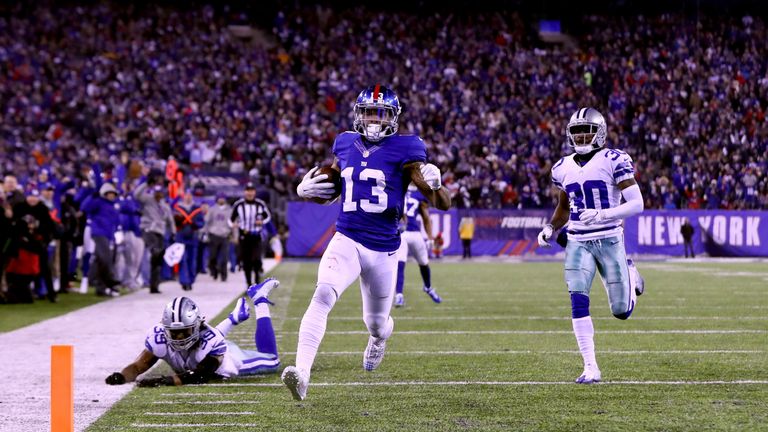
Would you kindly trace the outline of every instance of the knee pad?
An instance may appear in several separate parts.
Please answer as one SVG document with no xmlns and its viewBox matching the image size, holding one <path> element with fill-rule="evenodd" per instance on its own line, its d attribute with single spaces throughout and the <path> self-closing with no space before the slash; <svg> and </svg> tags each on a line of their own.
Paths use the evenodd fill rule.
<svg viewBox="0 0 768 432">
<path fill-rule="evenodd" d="M 621 320 L 625 320 L 629 318 L 633 312 L 633 308 L 628 310 L 627 309 L 627 304 L 622 302 L 621 303 L 611 304 L 611 309 L 613 316 Z"/>
<path fill-rule="evenodd" d="M 373 337 L 387 339 L 393 333 L 394 322 L 391 316 L 387 316 L 380 314 L 369 314 L 364 317 L 364 321 L 370 333 Z"/>
<path fill-rule="evenodd" d="M 589 312 L 590 300 L 586 294 L 578 292 L 571 292 L 570 295 L 571 299 L 572 311 L 572 318 L 574 319 L 583 318 L 589 316 Z"/>
<path fill-rule="evenodd" d="M 329 308 L 332 308 L 337 300 L 338 297 L 336 292 L 332 286 L 328 284 L 318 284 L 312 299 L 313 302 L 317 302 Z"/>
<path fill-rule="evenodd" d="M 565 269 L 565 278 L 567 287 L 569 292 L 574 293 L 580 293 L 586 295 L 589 291 L 591 287 L 589 286 L 583 271 L 578 269 Z"/>
</svg>

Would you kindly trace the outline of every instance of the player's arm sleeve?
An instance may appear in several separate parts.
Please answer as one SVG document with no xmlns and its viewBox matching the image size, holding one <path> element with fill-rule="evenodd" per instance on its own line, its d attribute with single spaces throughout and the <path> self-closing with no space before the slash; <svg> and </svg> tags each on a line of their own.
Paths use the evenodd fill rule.
<svg viewBox="0 0 768 432">
<path fill-rule="evenodd" d="M 635 170 L 633 162 L 630 156 L 622 152 L 620 157 L 616 159 L 618 160 L 612 162 L 612 167 L 613 177 L 616 184 L 618 184 L 625 180 L 634 179 Z"/>
<path fill-rule="evenodd" d="M 268 224 L 271 220 L 271 214 L 266 204 L 262 200 L 262 210 L 263 208 L 262 214 L 262 218 L 263 224 Z"/>
<path fill-rule="evenodd" d="M 624 219 L 640 213 L 644 210 L 644 201 L 639 187 L 636 183 L 631 185 L 622 190 L 622 195 L 626 201 L 619 206 L 612 208 L 603 210 L 603 215 L 605 219 Z"/>
<path fill-rule="evenodd" d="M 415 137 L 415 139 L 408 144 L 405 149 L 404 155 L 401 163 L 401 167 L 402 167 L 410 163 L 417 162 L 426 163 L 427 157 L 426 151 L 426 147 L 424 142 L 421 138 Z"/>
<path fill-rule="evenodd" d="M 564 162 L 565 158 L 562 158 L 552 167 L 551 172 L 551 177 L 553 185 L 559 189 L 565 192 L 565 188 L 562 182 L 563 180 L 562 175 L 562 171 L 561 167 Z"/>
</svg>

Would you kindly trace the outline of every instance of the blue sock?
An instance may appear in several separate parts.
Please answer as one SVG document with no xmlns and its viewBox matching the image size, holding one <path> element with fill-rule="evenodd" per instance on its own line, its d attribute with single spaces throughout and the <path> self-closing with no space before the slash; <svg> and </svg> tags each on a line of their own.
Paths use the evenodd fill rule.
<svg viewBox="0 0 768 432">
<path fill-rule="evenodd" d="M 258 352 L 277 355 L 278 354 L 274 331 L 270 317 L 265 317 L 257 319 L 257 326 L 255 334 L 255 344 Z"/>
<path fill-rule="evenodd" d="M 82 263 L 82 276 L 84 277 L 88 277 L 90 266 L 91 253 L 84 253 L 82 257 L 83 262 Z"/>
<path fill-rule="evenodd" d="M 429 266 L 427 265 L 423 265 L 425 266 L 419 266 L 424 285 L 427 288 L 431 288 L 431 271 Z"/>
<path fill-rule="evenodd" d="M 404 283 L 404 274 L 406 262 L 400 261 L 398 263 L 398 268 L 396 284 L 396 292 L 397 294 L 401 294 L 403 293 Z"/>
<path fill-rule="evenodd" d="M 577 293 L 574 292 L 570 293 L 571 298 L 572 312 L 572 318 L 574 319 L 583 318 L 589 316 L 589 310 L 590 300 L 588 296 L 582 293 Z"/>
</svg>

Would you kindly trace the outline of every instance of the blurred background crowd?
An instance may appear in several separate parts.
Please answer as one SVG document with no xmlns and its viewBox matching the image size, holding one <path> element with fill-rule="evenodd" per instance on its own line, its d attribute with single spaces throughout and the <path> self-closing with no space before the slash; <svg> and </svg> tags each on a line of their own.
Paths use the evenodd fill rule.
<svg viewBox="0 0 768 432">
<path fill-rule="evenodd" d="M 252 8 L 104 3 L 85 6 L 22 2 L 0 6 L 0 170 L 3 174 L 3 234 L 41 202 L 52 214 L 52 225 L 35 215 L 42 242 L 81 235 L 89 217 L 82 207 L 88 194 L 98 197 L 104 183 L 114 185 L 114 201 L 130 200 L 134 189 L 149 180 L 162 183 L 169 159 L 184 170 L 195 206 L 219 191 L 204 179 L 219 174 L 258 184 L 261 197 L 276 209 L 275 232 L 285 230 L 280 224 L 285 199 L 295 199 L 295 185 L 310 167 L 332 162 L 330 150 L 335 135 L 352 127 L 351 108 L 359 91 L 374 82 L 388 85 L 398 93 L 404 106 L 400 131 L 419 134 L 427 141 L 429 159 L 440 167 L 456 206 L 478 208 L 548 208 L 554 205 L 548 170 L 568 149 L 563 131 L 568 118 L 579 106 L 596 106 L 608 121 L 608 146 L 627 151 L 633 158 L 647 208 L 755 209 L 768 207 L 768 126 L 764 118 L 768 103 L 768 34 L 761 15 L 658 12 L 644 15 L 573 14 L 559 22 L 556 41 L 547 40 L 538 14 L 511 8 L 502 12 L 425 10 L 394 12 L 368 7 L 303 6 Z"/>
</svg>

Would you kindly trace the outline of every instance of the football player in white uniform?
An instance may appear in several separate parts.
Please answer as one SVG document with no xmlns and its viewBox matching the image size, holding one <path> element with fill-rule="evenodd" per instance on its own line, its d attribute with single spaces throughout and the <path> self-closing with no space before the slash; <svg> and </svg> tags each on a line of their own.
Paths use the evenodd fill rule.
<svg viewBox="0 0 768 432">
<path fill-rule="evenodd" d="M 636 304 L 636 296 L 642 294 L 644 286 L 633 263 L 626 258 L 623 235 L 622 220 L 643 211 L 644 205 L 642 194 L 634 178 L 634 166 L 631 158 L 623 151 L 605 148 L 607 129 L 604 117 L 594 108 L 580 108 L 570 118 L 566 131 L 568 142 L 576 152 L 561 159 L 552 167 L 552 181 L 559 190 L 558 204 L 550 221 L 538 235 L 538 244 L 547 248 L 554 232 L 568 224 L 565 266 L 565 280 L 571 299 L 573 328 L 584 363 L 584 372 L 576 379 L 577 383 L 588 384 L 601 381 L 601 374 L 595 359 L 594 340 L 594 329 L 589 312 L 589 295 L 595 273 L 599 272 L 607 292 L 612 313 L 616 318 L 624 320 L 630 317 Z"/>
<path fill-rule="evenodd" d="M 268 305 L 273 304 L 268 300 L 269 293 L 279 285 L 279 281 L 269 278 L 260 284 L 252 285 L 246 292 L 252 300 L 257 321 L 255 336 L 256 351 L 242 349 L 225 338 L 231 328 L 250 318 L 250 308 L 246 298 L 239 298 L 231 315 L 214 328 L 207 324 L 195 303 L 187 297 L 175 297 L 164 309 L 161 325 L 154 326 L 149 332 L 145 341 L 145 348 L 134 362 L 107 377 L 106 384 L 118 385 L 134 381 L 140 375 L 148 370 L 161 358 L 175 371 L 174 375 L 140 379 L 136 384 L 140 387 L 150 387 L 205 383 L 211 379 L 277 372 L 280 363 Z"/>
<path fill-rule="evenodd" d="M 405 267 L 409 256 L 414 258 L 418 264 L 423 283 L 423 291 L 436 303 L 441 303 L 442 299 L 431 284 L 431 270 L 429 266 L 429 254 L 428 250 L 432 249 L 434 242 L 432 232 L 431 219 L 429 215 L 429 202 L 418 190 L 414 185 L 410 184 L 406 193 L 404 204 L 404 226 L 401 233 L 401 243 L 398 253 L 398 269 L 394 304 L 396 308 L 405 306 L 404 293 L 404 285 Z M 422 234 L 422 224 L 426 235 L 426 240 Z"/>
</svg>

